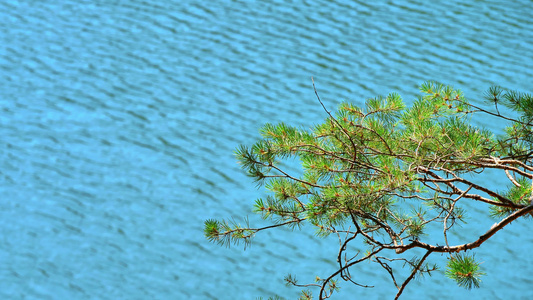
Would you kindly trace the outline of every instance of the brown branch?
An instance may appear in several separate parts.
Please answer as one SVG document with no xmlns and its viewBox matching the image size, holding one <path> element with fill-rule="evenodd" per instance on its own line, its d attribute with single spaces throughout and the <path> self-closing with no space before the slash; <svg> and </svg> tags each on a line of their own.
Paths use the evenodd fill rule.
<svg viewBox="0 0 533 300">
<path fill-rule="evenodd" d="M 454 99 L 457 101 L 472 107 L 482 112 L 493 116 L 502 118 L 506 120 L 516 122 L 523 125 L 530 125 L 527 123 L 525 123 L 515 119 L 510 118 L 500 114 L 499 111 L 497 114 L 484 109 L 467 102 L 459 99 Z"/>
<path fill-rule="evenodd" d="M 282 170 L 278 167 L 277 167 L 270 163 L 271 164 L 267 164 L 260 162 L 255 162 L 269 168 L 272 168 L 278 171 L 284 175 L 266 175 L 270 177 L 270 178 L 275 177 L 283 177 L 288 178 L 295 181 L 314 187 L 319 188 L 326 188 L 326 186 L 318 185 L 300 179 L 292 176 Z"/>
<path fill-rule="evenodd" d="M 517 205 L 507 198 L 487 188 L 481 186 L 472 182 L 461 177 L 456 176 L 453 172 L 451 174 L 455 177 L 450 179 L 445 179 L 431 171 L 430 169 L 420 166 L 416 168 L 436 179 L 428 179 L 428 181 L 433 182 L 440 182 L 444 183 L 452 188 L 456 194 L 462 194 L 461 190 L 454 185 L 449 183 L 454 182 L 459 182 L 464 183 L 473 187 L 473 188 L 486 193 L 491 196 L 499 200 L 504 204 L 507 204 L 507 206 L 516 208 Z"/>
<path fill-rule="evenodd" d="M 379 133 L 372 129 L 361 125 L 360 124 L 356 124 L 353 126 L 360 128 L 365 129 L 373 133 L 378 136 L 387 148 L 388 152 L 389 150 L 389 155 L 394 156 L 395 156 L 393 152 L 389 146 L 387 142 Z"/>
<path fill-rule="evenodd" d="M 257 232 L 268 229 L 272 228 L 279 227 L 290 224 L 295 223 L 299 223 L 306 220 L 308 218 L 307 217 L 303 218 L 298 218 L 282 223 L 259 228 L 242 228 L 236 229 L 222 233 L 225 235 L 235 232 L 243 231 L 247 230 Z"/>
<path fill-rule="evenodd" d="M 418 264 L 413 270 L 410 275 L 404 282 L 396 295 L 395 300 L 398 299 L 407 285 L 414 277 L 416 273 L 420 268 L 425 260 L 432 252 L 432 250 L 428 250 L 424 256 L 422 258 Z"/>
<path fill-rule="evenodd" d="M 375 250 L 364 257 L 358 260 L 348 264 L 344 266 L 331 275 L 323 282 L 322 287 L 320 291 L 319 298 L 319 300 L 325 299 L 323 295 L 325 289 L 328 282 L 344 270 L 354 265 L 370 258 L 384 249 L 384 247 L 380 247 L 376 250 Z M 370 286 L 364 286 L 367 287 L 372 287 Z"/>
<path fill-rule="evenodd" d="M 341 243 L 337 259 L 337 261 L 339 264 L 339 268 L 342 268 L 342 256 L 343 252 L 347 249 L 347 244 L 352 240 L 356 238 L 358 233 L 357 232 L 355 233 L 350 237 L 348 237 L 348 232 L 344 242 L 343 244 L 342 241 L 338 232 L 338 231 L 335 230 L 339 238 L 339 242 Z M 345 276 L 341 271 L 341 277 L 346 280 L 349 276 L 345 278 L 346 274 Z M 346 259 L 346 255 L 345 258 L 346 262 L 348 262 Z"/>
<path fill-rule="evenodd" d="M 510 174 L 509 170 L 506 169 L 505 172 L 508 178 L 515 186 L 520 187 L 522 186 L 516 181 L 516 179 Z"/>
<path fill-rule="evenodd" d="M 508 164 L 517 164 L 515 160 L 514 159 L 512 163 L 507 161 L 501 160 L 497 163 L 489 163 L 490 160 L 482 159 L 480 160 L 484 162 L 466 161 L 455 161 L 453 162 L 462 163 L 466 163 L 475 166 L 486 168 L 499 169 L 511 171 L 515 172 L 525 177 L 527 177 L 533 179 L 533 174 L 528 173 L 517 168 L 512 166 L 508 166 Z M 527 170 L 532 171 L 533 171 L 533 168 L 530 167 L 524 164 L 518 164 L 523 168 Z"/>
<path fill-rule="evenodd" d="M 520 167 L 525 169 L 526 170 L 533 171 L 533 167 L 529 166 L 521 161 L 515 159 L 503 158 L 496 158 L 497 162 L 496 160 L 496 163 L 507 165 L 507 164 L 512 165 L 517 165 Z M 490 160 L 492 159 L 493 162 L 495 159 L 494 157 L 491 157 L 491 159 L 483 158 L 480 159 L 480 160 L 488 163 L 492 161 Z M 533 152 L 531 152 L 532 153 L 533 155 Z"/>
<path fill-rule="evenodd" d="M 310 153 L 321 156 L 331 156 L 332 158 L 340 160 L 349 163 L 353 165 L 370 169 L 385 173 L 384 171 L 380 169 L 373 165 L 368 164 L 358 161 L 353 161 L 355 160 L 345 158 L 333 152 L 324 149 L 316 145 L 308 144 L 300 144 L 302 145 L 298 145 L 291 147 L 293 148 L 297 148 L 297 151 L 305 152 Z M 322 152 L 323 153 L 313 151 L 308 149 L 300 149 L 300 147 L 312 147 Z"/>
<path fill-rule="evenodd" d="M 316 89 L 313 77 L 311 77 L 314 90 L 315 94 L 316 95 L 318 100 L 322 106 L 325 111 L 336 124 L 340 127 L 341 131 L 345 134 L 352 145 L 353 146 L 354 154 L 354 161 L 358 160 L 357 159 L 357 148 L 354 142 L 351 137 L 347 131 L 332 115 L 326 108 L 322 101 L 321 100 Z"/>
<path fill-rule="evenodd" d="M 440 189 L 437 184 L 438 180 L 435 179 L 420 178 L 416 179 L 421 182 L 425 186 L 434 191 L 440 193 L 448 195 L 458 195 L 463 193 L 463 191 L 450 183 L 445 184 L 454 190 L 450 192 Z M 525 206 L 515 204 L 511 202 L 512 203 L 507 203 L 497 202 L 487 198 L 481 196 L 477 194 L 465 194 L 462 198 L 467 198 L 493 205 L 497 206 L 514 208 L 517 209 L 522 208 Z M 437 185 L 438 188 L 435 188 L 427 184 L 427 182 L 431 182 Z"/>
<path fill-rule="evenodd" d="M 385 245 L 381 245 L 385 248 L 390 249 L 395 249 L 397 254 L 402 253 L 412 248 L 422 248 L 433 252 L 446 253 L 451 253 L 473 249 L 478 247 L 500 230 L 513 221 L 529 213 L 533 212 L 533 204 L 529 205 L 516 211 L 498 223 L 494 224 L 486 233 L 482 235 L 475 241 L 470 243 L 459 245 L 448 247 L 450 246 L 436 246 L 425 243 L 418 240 L 413 240 L 410 244 L 404 245 L 393 246 Z"/>
<path fill-rule="evenodd" d="M 451 205 L 445 218 L 444 219 L 443 223 L 444 227 L 443 233 L 446 245 L 447 246 L 449 247 L 447 236 L 447 231 L 452 227 L 454 223 L 448 227 L 447 223 L 449 218 L 452 214 L 455 206 L 458 200 L 460 200 L 472 187 L 471 185 L 470 187 L 455 199 L 453 200 Z"/>
<path fill-rule="evenodd" d="M 398 289 L 400 288 L 397 283 L 392 269 L 388 264 L 381 261 L 380 259 L 385 259 L 390 261 L 391 259 L 384 257 L 376 257 L 376 261 L 389 273 L 394 284 Z"/>
</svg>

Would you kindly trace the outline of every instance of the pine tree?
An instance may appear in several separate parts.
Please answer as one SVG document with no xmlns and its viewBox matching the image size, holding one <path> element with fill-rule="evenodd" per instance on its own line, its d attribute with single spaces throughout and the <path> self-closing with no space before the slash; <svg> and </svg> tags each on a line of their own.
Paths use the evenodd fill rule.
<svg viewBox="0 0 533 300">
<path fill-rule="evenodd" d="M 484 274 L 474 256 L 464 252 L 478 247 L 511 222 L 522 217 L 529 217 L 533 212 L 533 95 L 491 87 L 486 93 L 484 107 L 471 104 L 458 89 L 433 82 L 425 82 L 420 88 L 422 94 L 411 107 L 407 108 L 399 94 L 393 92 L 387 96 L 368 99 L 363 108 L 343 102 L 334 115 L 327 110 L 315 89 L 315 93 L 327 116 L 325 122 L 308 130 L 297 128 L 284 123 L 263 125 L 261 132 L 263 138 L 250 147 L 239 146 L 236 155 L 243 169 L 260 185 L 270 191 L 270 195 L 255 202 L 254 211 L 274 223 L 268 227 L 254 228 L 233 222 L 214 220 L 205 220 L 205 235 L 208 240 L 224 245 L 243 243 L 247 246 L 258 231 L 282 226 L 294 228 L 306 223 L 314 225 L 320 238 L 333 234 L 339 237 L 341 245 L 337 258 L 338 270 L 311 284 L 300 285 L 291 274 L 284 279 L 289 284 L 302 287 L 317 287 L 319 299 L 329 298 L 339 287 L 338 278 L 364 287 L 352 278 L 350 268 L 365 261 L 376 262 L 376 267 L 385 269 L 398 290 L 396 298 L 400 296 L 409 282 L 415 277 L 433 273 L 439 267 L 426 261 L 431 254 L 440 253 L 448 257 L 445 275 L 467 289 L 480 286 L 480 277 Z M 449 245 L 448 235 L 465 221 L 466 210 L 460 206 L 467 201 L 490 207 L 489 216 L 498 221 L 477 239 L 456 245 Z M 471 119 L 473 114 L 482 114 L 504 121 L 508 125 L 500 135 L 473 125 Z M 475 180 L 476 175 L 493 169 L 510 183 L 503 192 Z M 279 163 L 291 157 L 298 157 L 304 170 L 301 176 L 292 175 Z M 367 252 L 361 256 L 348 255 L 348 244 L 361 239 L 367 246 Z M 425 229 L 442 227 L 441 243 L 437 244 L 426 243 Z M 398 262 L 400 268 L 409 267 L 409 275 L 400 282 L 397 277 Z M 416 249 L 424 251 L 423 257 L 406 258 L 405 254 Z M 311 290 L 302 291 L 302 299 L 312 299 Z M 509 114 L 499 113 L 503 106 Z"/>
</svg>

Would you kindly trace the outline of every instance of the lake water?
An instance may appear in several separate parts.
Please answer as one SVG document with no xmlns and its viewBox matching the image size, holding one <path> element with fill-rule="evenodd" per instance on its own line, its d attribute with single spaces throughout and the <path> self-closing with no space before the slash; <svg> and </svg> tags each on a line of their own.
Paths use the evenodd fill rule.
<svg viewBox="0 0 533 300">
<path fill-rule="evenodd" d="M 486 88 L 494 84 L 531 92 L 533 73 L 533 3 L 529 1 L 274 1 L 101 0 L 87 1 L 61 0 L 3 0 L 0 4 L 0 160 L 0 229 L 1 299 L 249 299 L 276 294 L 296 299 L 299 289 L 285 287 L 282 278 L 292 272 L 304 283 L 334 270 L 337 241 L 317 239 L 309 226 L 300 231 L 276 230 L 259 234 L 250 249 L 219 247 L 203 238 L 203 220 L 210 218 L 238 218 L 248 214 L 252 223 L 259 220 L 249 212 L 254 199 L 263 194 L 239 169 L 232 152 L 240 144 L 251 144 L 259 137 L 258 129 L 263 123 L 283 121 L 295 125 L 312 126 L 326 117 L 315 97 L 309 77 L 314 76 L 319 92 L 329 109 L 346 100 L 361 103 L 366 98 L 398 91 L 409 103 L 416 97 L 418 85 L 427 80 L 435 80 L 459 87 L 477 104 Z M 476 251 L 487 273 L 481 290 L 466 291 L 440 274 L 409 284 L 404 299 L 532 299 L 533 271 L 531 221 L 516 221 Z M 387 274 L 376 272 L 376 266 L 366 264 L 353 271 L 361 283 L 377 286 L 369 290 L 343 283 L 338 299 L 390 299 L 395 292 Z M 484 218 L 484 208 L 475 206 L 470 216 L 471 234 L 457 235 L 455 242 L 482 234 L 495 221 Z M 477 124 L 496 129 L 504 125 L 492 119 L 479 119 Z M 489 177 L 493 186 L 504 186 L 505 178 Z M 434 255 L 435 262 L 445 265 L 445 258 Z"/>
</svg>

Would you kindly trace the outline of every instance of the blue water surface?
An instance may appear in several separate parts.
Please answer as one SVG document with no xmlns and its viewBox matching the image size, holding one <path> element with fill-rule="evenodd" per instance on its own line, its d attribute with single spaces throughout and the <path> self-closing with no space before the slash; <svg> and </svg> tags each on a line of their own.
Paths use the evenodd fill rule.
<svg viewBox="0 0 533 300">
<path fill-rule="evenodd" d="M 336 239 L 319 240 L 308 226 L 299 231 L 276 230 L 259 234 L 251 248 L 233 247 L 228 249 L 205 241 L 202 222 L 209 218 L 239 218 L 249 214 L 251 224 L 265 224 L 250 213 L 253 200 L 264 194 L 240 170 L 232 153 L 239 144 L 251 144 L 259 137 L 258 128 L 268 121 L 309 127 L 327 117 L 315 98 L 310 79 L 313 75 L 324 102 L 331 109 L 344 100 L 361 104 L 367 98 L 398 91 L 410 104 L 418 93 L 418 85 L 429 79 L 460 87 L 474 103 L 481 103 L 481 95 L 491 84 L 531 92 L 533 69 L 533 4 L 529 1 L 346 1 L 143 0 L 89 1 L 61 0 L 5 0 L 0 2 L 0 177 L 0 257 L 1 299 L 246 299 L 277 295 L 296 299 L 299 289 L 284 286 L 283 277 L 293 272 L 303 283 L 334 272 L 338 245 Z M 520 220 L 506 228 L 476 251 L 487 273 L 481 290 L 466 291 L 440 274 L 409 284 L 404 299 L 532 299 L 533 258 L 529 255 L 533 241 L 530 221 Z M 370 263 L 353 270 L 359 283 L 377 286 L 369 290 L 344 283 L 338 298 L 391 299 L 396 292 L 387 274 Z M 451 237 L 458 243 L 484 233 L 494 221 L 485 218 L 486 207 L 472 206 L 468 230 Z M 494 119 L 475 119 L 476 124 L 497 130 L 506 124 Z M 487 177 L 491 185 L 505 187 L 505 178 Z M 444 266 L 446 258 L 436 256 L 434 260 Z"/>
</svg>

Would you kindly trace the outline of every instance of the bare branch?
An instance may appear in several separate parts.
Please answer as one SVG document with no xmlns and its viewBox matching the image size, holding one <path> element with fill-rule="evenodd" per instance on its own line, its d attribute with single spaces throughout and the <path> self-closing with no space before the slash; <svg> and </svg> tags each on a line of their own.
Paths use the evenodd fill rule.
<svg viewBox="0 0 533 300">
<path fill-rule="evenodd" d="M 318 100 L 322 106 L 325 111 L 330 117 L 339 127 L 341 130 L 346 136 L 352 145 L 354 153 L 353 152 L 355 162 L 357 159 L 357 148 L 355 143 L 352 138 L 347 131 L 326 108 L 319 96 L 315 86 L 314 79 L 315 78 L 311 77 L 314 90 L 315 94 L 316 95 Z"/>
<path fill-rule="evenodd" d="M 450 247 L 446 246 L 435 246 L 424 243 L 418 240 L 414 240 L 409 244 L 406 245 L 392 246 L 383 245 L 384 248 L 395 249 L 398 254 L 402 253 L 409 249 L 416 247 L 421 248 L 435 252 L 444 253 L 451 253 L 473 249 L 478 247 L 500 230 L 513 221 L 533 211 L 533 204 L 529 205 L 516 211 L 498 223 L 494 224 L 487 232 L 479 237 L 476 241 L 469 243 Z"/>
<path fill-rule="evenodd" d="M 459 177 L 452 173 L 455 177 L 450 179 L 445 179 L 431 171 L 425 167 L 419 166 L 418 169 L 431 176 L 436 179 L 431 179 L 428 181 L 436 182 L 440 182 L 444 183 L 450 187 L 458 194 L 462 194 L 460 189 L 449 183 L 454 182 L 459 182 L 464 183 L 480 191 L 484 192 L 493 197 L 499 200 L 504 204 L 510 207 L 516 207 L 518 206 L 509 199 L 487 188 L 474 183 L 461 177 Z"/>
<path fill-rule="evenodd" d="M 459 100 L 461 99 L 455 99 L 458 101 L 462 103 L 472 107 L 479 111 L 497 117 L 502 118 L 506 120 L 511 121 L 522 124 L 523 125 L 528 125 L 530 124 L 526 123 L 520 121 L 516 119 L 510 118 L 502 115 L 498 112 L 499 113 L 494 113 L 487 110 L 481 108 L 465 101 Z"/>
<path fill-rule="evenodd" d="M 471 186 L 466 190 L 459 196 L 454 200 L 453 200 L 449 210 L 448 209 L 448 213 L 444 219 L 443 224 L 444 228 L 443 232 L 446 245 L 447 246 L 449 247 L 447 236 L 447 232 L 451 226 L 449 228 L 448 225 L 448 219 L 451 215 L 458 200 L 459 200 L 473 187 Z"/>
<path fill-rule="evenodd" d="M 400 288 L 397 283 L 392 269 L 388 264 L 381 261 L 381 259 L 383 259 L 392 260 L 384 257 L 376 257 L 376 261 L 388 272 L 395 286 L 399 289 L 401 289 Z"/>
<path fill-rule="evenodd" d="M 398 299 L 407 285 L 414 277 L 416 273 L 420 268 L 425 260 L 432 252 L 431 250 L 428 250 L 424 256 L 422 258 L 418 264 L 413 270 L 410 275 L 404 282 L 396 295 L 395 300 Z"/>
<path fill-rule="evenodd" d="M 384 249 L 383 247 L 379 247 L 378 249 L 368 254 L 364 257 L 356 261 L 350 263 L 344 266 L 332 274 L 323 282 L 320 292 L 319 299 L 324 299 L 323 294 L 325 289 L 328 282 L 344 270 L 347 269 L 352 266 L 361 262 L 369 259 Z M 363 286 L 366 287 L 374 287 L 372 286 Z"/>
<path fill-rule="evenodd" d="M 509 170 L 505 169 L 505 172 L 508 178 L 515 186 L 520 187 L 522 186 L 516 181 L 516 179 L 510 174 Z"/>
</svg>

